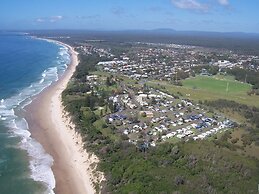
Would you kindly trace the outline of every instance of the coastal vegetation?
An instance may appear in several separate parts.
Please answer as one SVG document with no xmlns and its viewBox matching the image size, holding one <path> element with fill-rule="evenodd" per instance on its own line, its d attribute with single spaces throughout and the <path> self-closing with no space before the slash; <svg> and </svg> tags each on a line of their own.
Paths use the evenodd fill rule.
<svg viewBox="0 0 259 194">
<path fill-rule="evenodd" d="M 250 105 L 257 105 L 255 96 L 249 96 L 245 93 L 251 87 L 247 84 L 241 84 L 233 85 L 233 92 L 231 84 L 237 83 L 231 78 L 226 81 L 218 80 L 215 78 L 208 78 L 207 85 L 203 85 L 200 80 L 200 77 L 196 77 L 196 89 L 189 81 L 183 82 L 184 87 L 174 86 L 166 82 L 150 82 L 147 84 L 158 88 L 177 96 L 184 96 L 188 93 L 191 99 L 196 100 L 214 109 L 229 108 L 234 108 L 238 109 L 240 114 L 244 116 L 247 121 L 252 123 L 251 128 L 248 126 L 238 126 L 241 128 L 247 128 L 250 133 L 242 138 L 243 146 L 238 145 L 239 141 L 233 139 L 231 131 L 211 138 L 212 140 L 193 141 L 173 143 L 164 142 L 155 147 L 151 147 L 147 149 L 142 149 L 140 141 L 137 146 L 129 143 L 128 138 L 115 130 L 114 125 L 106 122 L 106 115 L 116 111 L 116 107 L 109 103 L 109 96 L 120 92 L 120 84 L 124 80 L 133 84 L 138 84 L 135 80 L 131 80 L 122 76 L 116 75 L 111 76 L 107 73 L 101 74 L 102 78 L 102 84 L 94 88 L 89 86 L 86 80 L 87 76 L 96 70 L 95 66 L 97 62 L 105 59 L 95 55 L 84 56 L 80 55 L 80 62 L 74 75 L 66 90 L 63 92 L 62 97 L 65 108 L 70 114 L 83 138 L 84 142 L 85 148 L 96 154 L 99 158 L 98 170 L 104 172 L 106 180 L 101 186 L 96 184 L 96 189 L 102 193 L 214 193 L 256 193 L 259 180 L 259 173 L 258 158 L 244 155 L 244 147 L 258 141 L 258 120 L 258 109 Z M 208 91 L 215 82 L 225 85 L 230 82 L 230 88 L 228 94 L 225 94 L 226 90 L 225 86 L 220 87 L 216 86 L 208 92 Z M 235 101 L 214 101 L 222 98 Z M 237 94 L 242 97 L 246 97 L 248 99 L 234 98 Z"/>
<path fill-rule="evenodd" d="M 222 111 L 223 112 L 227 110 L 228 111 L 234 112 L 240 115 L 245 118 L 246 122 L 242 123 L 241 125 L 243 129 L 246 133 L 242 134 L 241 141 L 242 141 L 244 146 L 249 145 L 253 143 L 258 146 L 259 146 L 259 119 L 258 121 L 259 115 L 259 108 L 254 107 L 250 107 L 246 105 L 239 104 L 233 101 L 229 101 L 220 99 L 219 100 L 213 101 L 205 101 L 204 103 L 209 106 L 217 109 Z"/>
<path fill-rule="evenodd" d="M 259 95 L 259 72 L 254 71 L 250 70 L 243 69 L 237 68 L 233 68 L 235 69 L 227 70 L 228 74 L 235 76 L 235 79 L 242 82 L 248 83 L 252 85 L 252 91 L 249 93 L 250 95 L 253 94 Z"/>
</svg>

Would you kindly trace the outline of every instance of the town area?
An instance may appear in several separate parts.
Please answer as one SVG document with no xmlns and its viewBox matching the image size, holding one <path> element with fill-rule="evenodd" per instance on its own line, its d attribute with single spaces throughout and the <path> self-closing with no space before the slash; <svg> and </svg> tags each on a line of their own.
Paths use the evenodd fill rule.
<svg viewBox="0 0 259 194">
<path fill-rule="evenodd" d="M 201 140 L 207 138 L 214 138 L 218 135 L 237 126 L 236 122 L 228 118 L 223 114 L 215 110 L 211 110 L 203 104 L 197 102 L 190 99 L 189 94 L 183 95 L 171 92 L 169 93 L 162 89 L 158 84 L 164 82 L 178 86 L 182 85 L 181 81 L 187 78 L 198 76 L 208 77 L 219 74 L 225 75 L 227 71 L 236 68 L 258 71 L 258 56 L 237 54 L 231 51 L 211 49 L 193 46 L 170 44 L 138 43 L 132 43 L 131 48 L 122 51 L 116 55 L 111 48 L 104 48 L 94 47 L 91 42 L 82 44 L 75 49 L 86 55 L 90 55 L 97 54 L 101 58 L 106 60 L 100 61 L 96 64 L 97 72 L 93 72 L 87 77 L 87 81 L 96 95 L 100 92 L 100 88 L 111 87 L 113 92 L 108 100 L 110 112 L 101 115 L 107 124 L 113 128 L 117 133 L 121 134 L 130 142 L 134 144 L 141 142 L 143 146 L 155 146 L 160 142 L 171 142 L 195 140 Z M 156 82 L 156 88 L 149 84 L 150 81 Z M 247 75 L 242 79 L 246 83 Z M 225 87 L 228 92 L 229 83 Z M 103 106 L 98 109 L 105 109 Z"/>
<path fill-rule="evenodd" d="M 223 115 L 205 110 L 202 106 L 187 99 L 183 99 L 176 95 L 172 96 L 161 91 L 150 87 L 143 83 L 136 83 L 130 82 L 112 75 L 100 73 L 87 76 L 88 81 L 96 93 L 98 93 L 98 88 L 102 88 L 104 85 L 111 86 L 118 89 L 115 95 L 109 97 L 111 113 L 105 116 L 105 122 L 113 126 L 117 132 L 122 134 L 128 138 L 128 141 L 134 144 L 141 142 L 148 146 L 156 146 L 157 143 L 165 141 L 187 141 L 191 139 L 196 140 L 201 140 L 222 132 L 232 128 L 235 123 L 223 116 Z"/>
</svg>

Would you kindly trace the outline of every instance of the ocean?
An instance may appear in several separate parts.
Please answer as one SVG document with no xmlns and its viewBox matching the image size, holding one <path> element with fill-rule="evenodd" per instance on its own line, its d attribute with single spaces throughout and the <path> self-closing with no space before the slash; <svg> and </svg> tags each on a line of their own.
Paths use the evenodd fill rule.
<svg viewBox="0 0 259 194">
<path fill-rule="evenodd" d="M 26 105 L 30 104 L 33 98 L 53 82 L 57 81 L 60 76 L 66 70 L 67 66 L 70 62 L 70 56 L 67 48 L 50 41 L 37 39 L 24 34 L 10 33 L 0 33 L 0 194 L 27 194 L 54 193 L 55 181 L 51 167 L 53 163 L 53 158 L 45 152 L 43 148 L 37 141 L 32 138 L 26 121 L 23 116 L 23 109 Z"/>
</svg>

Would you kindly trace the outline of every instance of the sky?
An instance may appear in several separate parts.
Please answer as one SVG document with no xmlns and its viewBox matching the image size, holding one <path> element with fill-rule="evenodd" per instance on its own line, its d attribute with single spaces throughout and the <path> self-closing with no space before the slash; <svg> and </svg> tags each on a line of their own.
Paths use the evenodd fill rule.
<svg viewBox="0 0 259 194">
<path fill-rule="evenodd" d="M 259 0 L 166 0 L 1 0 L 0 5 L 0 30 L 17 30 L 52 29 L 76 29 L 99 30 L 114 30 L 153 29 L 168 28 L 183 31 L 192 30 L 199 31 L 234 32 L 248 32 L 259 33 Z"/>
</svg>

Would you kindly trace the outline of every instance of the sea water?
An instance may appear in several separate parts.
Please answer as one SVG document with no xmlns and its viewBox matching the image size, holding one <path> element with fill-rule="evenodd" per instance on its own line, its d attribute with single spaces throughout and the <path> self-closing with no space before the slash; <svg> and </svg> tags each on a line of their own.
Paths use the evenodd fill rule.
<svg viewBox="0 0 259 194">
<path fill-rule="evenodd" d="M 54 82 L 58 80 L 59 76 L 64 72 L 70 62 L 70 57 L 67 48 L 52 42 L 38 39 L 23 34 L 11 33 L 0 33 L 0 194 L 23 194 L 54 193 L 55 181 L 51 167 L 53 163 L 53 158 L 45 152 L 42 146 L 35 140 L 31 137 L 26 120 L 19 114 L 25 106 L 31 103 L 33 97 L 41 92 L 45 88 Z"/>
</svg>

